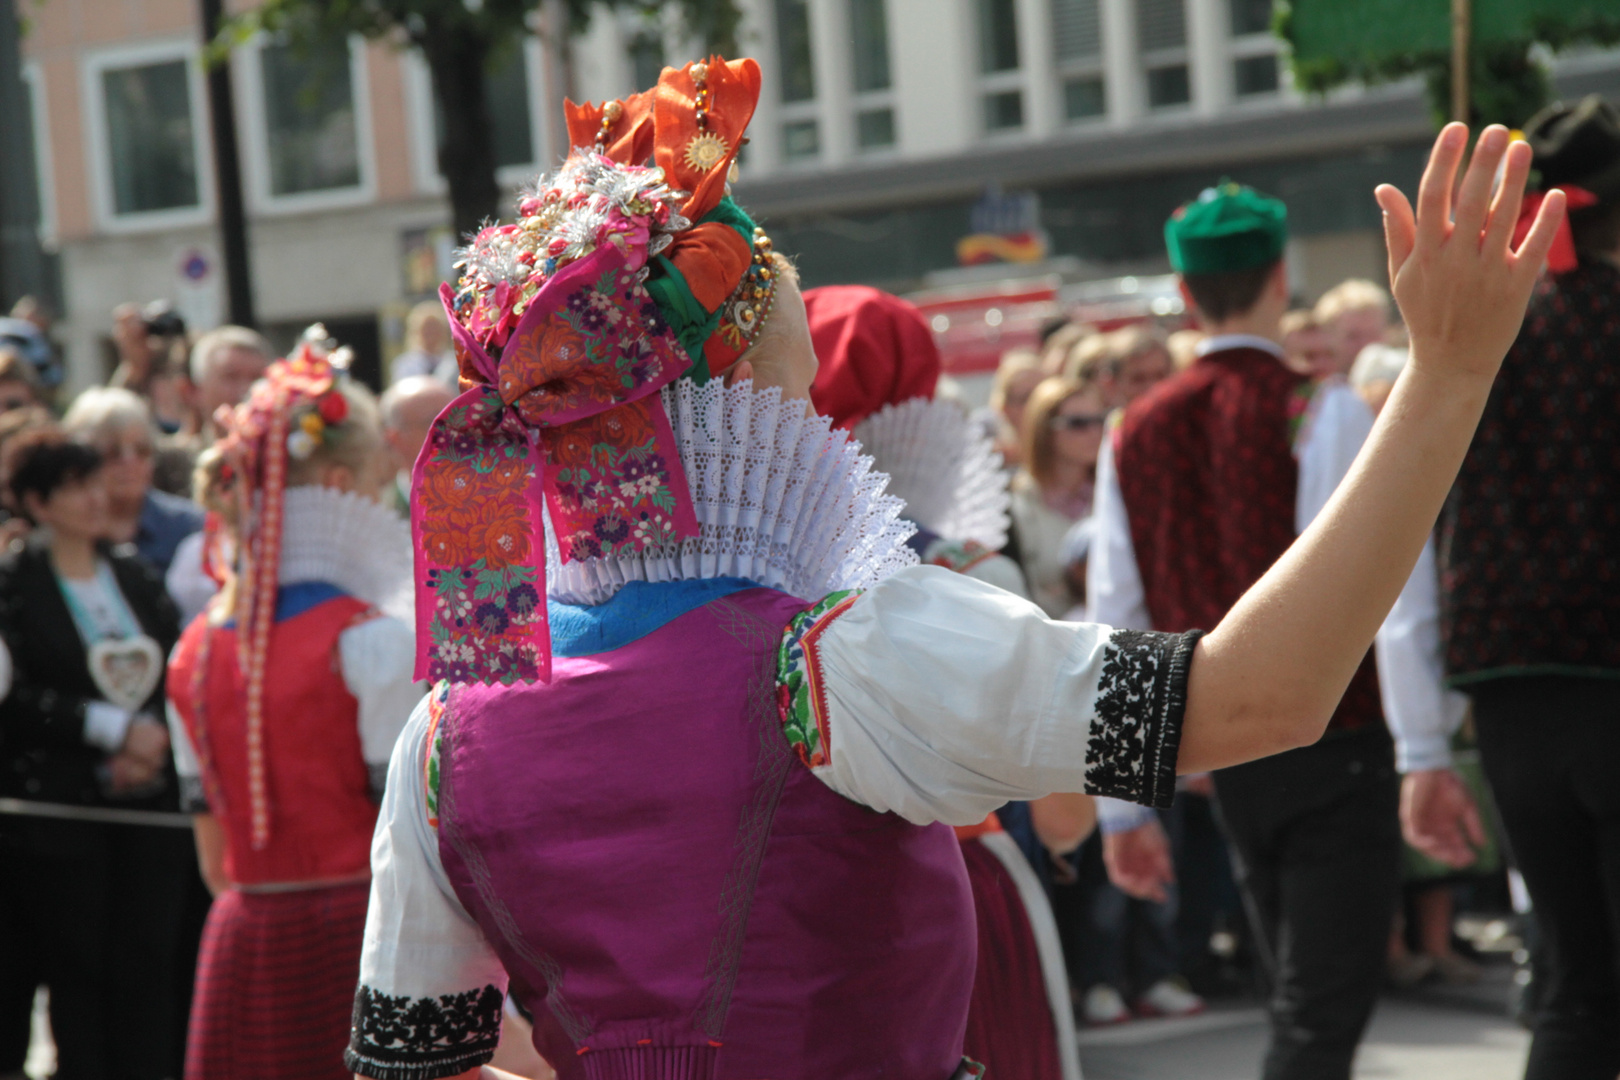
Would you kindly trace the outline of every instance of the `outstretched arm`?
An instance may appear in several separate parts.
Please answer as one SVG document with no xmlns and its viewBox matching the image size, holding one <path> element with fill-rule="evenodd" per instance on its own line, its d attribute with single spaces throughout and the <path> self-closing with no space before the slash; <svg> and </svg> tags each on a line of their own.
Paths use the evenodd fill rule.
<svg viewBox="0 0 1620 1080">
<path fill-rule="evenodd" d="M 1401 192 L 1385 184 L 1376 193 L 1384 214 L 1393 290 L 1411 334 L 1411 357 L 1357 462 L 1321 515 L 1198 646 L 1191 672 L 1177 769 L 1184 774 L 1219 768 L 1312 743 L 1321 733 L 1414 565 L 1466 452 L 1502 359 L 1514 338 L 1564 208 L 1563 193 L 1554 192 L 1544 201 L 1534 227 L 1516 253 L 1510 241 L 1532 155 L 1497 125 L 1484 129 L 1453 206 L 1452 186 L 1467 144 L 1467 127 L 1453 123 L 1441 131 L 1422 179 L 1416 214 Z M 1491 183 L 1505 156 L 1507 169 L 1493 201 Z"/>
</svg>

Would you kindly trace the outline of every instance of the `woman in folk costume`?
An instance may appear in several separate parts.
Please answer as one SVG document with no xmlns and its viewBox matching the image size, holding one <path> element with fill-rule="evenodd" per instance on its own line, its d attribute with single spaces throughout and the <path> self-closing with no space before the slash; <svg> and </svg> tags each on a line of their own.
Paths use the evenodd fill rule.
<svg viewBox="0 0 1620 1080">
<path fill-rule="evenodd" d="M 419 672 L 437 682 L 397 743 L 373 848 L 373 885 L 348 1064 L 378 1079 L 488 1075 L 507 987 L 536 1016 L 536 1048 L 566 1076 L 599 1080 L 842 1076 L 941 1080 L 980 1071 L 961 1058 L 975 959 L 972 898 L 952 824 L 974 825 L 1006 800 L 1081 790 L 1162 805 L 1178 773 L 1224 766 L 1316 739 L 1422 546 L 1532 283 L 1503 241 L 1480 244 L 1486 192 L 1501 153 L 1480 152 L 1459 201 L 1456 226 L 1471 242 L 1445 245 L 1448 185 L 1463 144 L 1448 135 L 1434 159 L 1417 250 L 1397 286 L 1419 347 L 1367 455 L 1324 520 L 1206 639 L 1056 622 L 1007 592 L 941 568 L 915 565 L 896 501 L 843 434 L 805 407 L 816 363 L 793 274 L 725 193 L 727 174 L 760 90 L 757 64 L 714 60 L 667 71 L 647 94 L 570 112 L 573 153 L 550 183 L 520 202 L 518 223 L 480 232 L 446 298 L 465 392 L 441 416 L 416 466 Z M 1390 211 L 1393 252 L 1413 249 L 1403 201 Z M 1503 190 L 1517 192 L 1525 171 L 1516 160 Z M 1525 241 L 1534 256 L 1550 228 Z"/>
<path fill-rule="evenodd" d="M 1006 543 L 1009 499 L 1006 477 L 990 437 L 957 402 L 933 399 L 942 366 L 933 335 L 921 313 L 905 300 L 866 286 L 828 286 L 804 292 L 804 302 L 819 366 L 811 391 L 812 407 L 854 436 L 877 470 L 890 476 L 889 493 L 905 501 L 905 517 L 918 529 L 907 542 L 925 563 L 963 572 L 1027 599 L 1021 574 L 1014 562 L 996 552 Z M 977 926 L 978 955 L 965 1041 L 966 1055 L 990 1064 L 998 1080 L 1077 1080 L 1080 1072 L 1067 975 L 1058 930 L 1044 887 L 1023 850 L 992 811 L 980 824 L 956 828 L 973 895 Z M 1032 819 L 1036 836 L 1064 854 L 1083 839 L 1094 817 L 1089 797 L 1055 793 L 1016 808 L 1024 819 Z"/>
<path fill-rule="evenodd" d="M 224 425 L 226 435 L 199 468 L 200 499 L 229 521 L 239 559 L 219 596 L 185 630 L 169 667 L 170 721 L 186 806 L 193 811 L 199 861 L 215 898 L 206 927 L 198 969 L 185 1074 L 191 1080 L 340 1077 L 369 887 L 369 849 L 390 750 L 423 689 L 413 681 L 414 640 L 409 620 L 411 562 L 407 526 L 377 499 L 388 476 L 375 402 L 328 358 L 324 330 L 314 326 L 290 359 L 276 363 Z"/>
</svg>

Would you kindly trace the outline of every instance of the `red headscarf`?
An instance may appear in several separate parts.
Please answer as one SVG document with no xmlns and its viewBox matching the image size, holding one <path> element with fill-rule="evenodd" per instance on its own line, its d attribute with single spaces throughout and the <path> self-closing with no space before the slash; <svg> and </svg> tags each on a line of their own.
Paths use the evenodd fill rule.
<svg viewBox="0 0 1620 1080">
<path fill-rule="evenodd" d="M 932 399 L 941 371 L 940 355 L 931 330 L 921 312 L 906 300 L 867 286 L 826 286 L 803 293 L 813 344 L 821 366 L 810 391 L 815 411 L 832 419 L 835 426 L 849 430 L 885 406 L 920 397 Z"/>
</svg>

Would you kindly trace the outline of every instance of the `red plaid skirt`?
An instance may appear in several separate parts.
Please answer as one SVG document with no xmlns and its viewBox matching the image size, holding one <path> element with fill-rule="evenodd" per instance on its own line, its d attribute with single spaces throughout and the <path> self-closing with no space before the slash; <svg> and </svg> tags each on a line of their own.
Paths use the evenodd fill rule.
<svg viewBox="0 0 1620 1080">
<path fill-rule="evenodd" d="M 251 894 L 233 890 L 221 894 L 212 905 L 203 936 L 190 1021 L 185 1080 L 349 1080 L 342 1056 L 347 1047 L 370 885 L 362 883 L 279 893 Z"/>
</svg>

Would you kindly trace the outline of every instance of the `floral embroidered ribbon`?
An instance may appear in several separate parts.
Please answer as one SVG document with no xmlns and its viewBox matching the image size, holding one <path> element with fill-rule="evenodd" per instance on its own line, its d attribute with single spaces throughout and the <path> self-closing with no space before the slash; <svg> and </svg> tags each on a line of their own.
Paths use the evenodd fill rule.
<svg viewBox="0 0 1620 1080">
<path fill-rule="evenodd" d="M 457 319 L 450 287 L 442 287 L 466 390 L 436 420 L 413 475 L 412 524 L 417 550 L 418 679 L 497 683 L 549 680 L 551 654 L 545 602 L 545 551 L 536 549 L 548 513 L 564 559 L 627 555 L 697 533 L 698 527 L 672 431 L 656 392 L 686 371 L 689 361 L 637 276 L 646 259 L 646 227 L 623 243 L 608 243 L 557 272 L 533 298 L 496 362 Z"/>
</svg>

